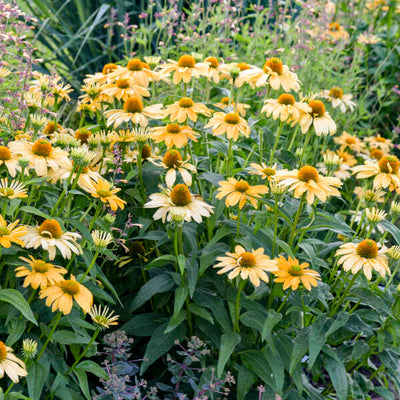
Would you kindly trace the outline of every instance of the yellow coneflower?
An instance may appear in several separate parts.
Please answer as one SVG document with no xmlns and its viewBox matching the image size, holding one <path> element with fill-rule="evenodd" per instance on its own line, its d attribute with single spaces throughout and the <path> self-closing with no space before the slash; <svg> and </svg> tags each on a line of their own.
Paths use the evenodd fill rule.
<svg viewBox="0 0 400 400">
<path fill-rule="evenodd" d="M 4 342 L 0 341 L 0 379 L 4 377 L 5 374 L 8 375 L 11 380 L 15 383 L 19 383 L 19 378 L 27 376 L 27 372 L 26 370 L 25 363 L 14 355 L 11 347 L 6 346 Z"/>
<path fill-rule="evenodd" d="M 300 121 L 301 114 L 311 113 L 312 111 L 311 107 L 306 103 L 296 101 L 293 95 L 284 93 L 280 95 L 278 99 L 267 99 L 262 107 L 261 112 L 265 112 L 267 115 L 267 117 L 271 117 L 275 120 L 279 118 L 281 122 L 282 121 L 286 121 L 291 122 L 294 124 Z"/>
<path fill-rule="evenodd" d="M 87 288 L 80 283 L 76 281 L 75 277 L 72 274 L 69 280 L 64 280 L 46 288 L 41 290 L 39 297 L 42 299 L 46 298 L 46 304 L 49 308 L 51 306 L 53 312 L 57 310 L 61 311 L 65 315 L 70 314 L 73 306 L 73 300 L 75 300 L 85 313 L 89 313 L 93 303 L 93 295 Z"/>
<path fill-rule="evenodd" d="M 333 135 L 337 129 L 336 124 L 333 120 L 330 115 L 326 110 L 324 105 L 322 101 L 318 100 L 311 100 L 308 105 L 312 111 L 306 113 L 302 113 L 299 122 L 301 127 L 302 133 L 306 133 L 309 129 L 312 124 L 317 136 L 324 135 Z"/>
<path fill-rule="evenodd" d="M 124 104 L 123 109 L 114 109 L 105 111 L 104 115 L 106 116 L 107 120 L 107 126 L 111 126 L 118 127 L 123 123 L 131 121 L 134 124 L 144 127 L 148 126 L 148 118 L 159 119 L 163 118 L 162 104 L 155 104 L 150 106 L 144 107 L 142 100 L 138 97 L 133 96 L 127 98 Z"/>
<path fill-rule="evenodd" d="M 12 153 L 8 147 L 6 146 L 0 146 L 0 166 L 5 165 L 11 177 L 15 177 L 18 171 L 22 170 L 21 169 L 18 163 L 18 157 Z"/>
<path fill-rule="evenodd" d="M 342 135 L 334 138 L 335 143 L 340 145 L 340 151 L 345 151 L 343 150 L 349 149 L 355 152 L 361 152 L 365 148 L 365 144 L 356 136 L 350 134 L 345 131 L 343 131 Z"/>
<path fill-rule="evenodd" d="M 209 63 L 197 63 L 193 56 L 189 55 L 182 55 L 178 61 L 170 60 L 170 58 L 166 64 L 160 65 L 160 69 L 164 74 L 168 74 L 173 73 L 173 83 L 176 85 L 182 81 L 186 83 L 190 82 L 191 78 L 194 77 L 206 76 L 208 72 L 209 68 Z"/>
<path fill-rule="evenodd" d="M 101 330 L 110 328 L 112 326 L 118 325 L 118 321 L 119 317 L 118 315 L 114 315 L 114 311 L 111 311 L 106 305 L 102 310 L 102 306 L 100 304 L 99 306 L 93 305 L 88 313 L 92 320 L 92 321 L 97 328 Z"/>
<path fill-rule="evenodd" d="M 183 97 L 178 101 L 172 104 L 167 106 L 164 112 L 164 116 L 169 117 L 172 122 L 176 121 L 179 123 L 184 123 L 189 119 L 194 122 L 196 122 L 199 114 L 201 114 L 208 117 L 211 116 L 211 112 L 204 104 L 200 103 L 194 103 L 192 99 L 187 97 Z"/>
<path fill-rule="evenodd" d="M 269 181 L 269 182 L 273 181 L 277 170 L 277 166 L 276 162 L 273 166 L 269 167 L 264 163 L 259 164 L 255 163 L 250 164 L 250 166 L 254 169 L 248 173 L 252 174 L 260 175 L 261 179 L 265 179 Z"/>
<path fill-rule="evenodd" d="M 290 71 L 288 66 L 283 64 L 281 60 L 275 57 L 273 57 L 266 60 L 263 68 L 250 68 L 242 73 L 237 80 L 239 86 L 244 82 L 248 82 L 252 88 L 261 87 L 269 84 L 273 90 L 279 90 L 281 86 L 285 92 L 289 92 L 293 90 L 297 92 L 300 88 L 300 82 L 297 75 L 293 72 Z"/>
<path fill-rule="evenodd" d="M 275 260 L 271 260 L 269 256 L 264 254 L 264 249 L 260 248 L 256 250 L 252 249 L 251 252 L 247 252 L 242 246 L 236 245 L 233 253 L 227 252 L 225 256 L 217 257 L 217 261 L 221 261 L 213 267 L 216 268 L 221 268 L 216 274 L 221 274 L 229 272 L 228 279 L 233 279 L 240 275 L 240 278 L 244 280 L 249 279 L 254 286 L 258 287 L 261 281 L 269 282 L 267 272 L 275 272 L 277 269 L 277 263 Z"/>
<path fill-rule="evenodd" d="M 237 113 L 233 112 L 226 114 L 222 112 L 216 112 L 210 120 L 203 128 L 212 128 L 213 136 L 218 136 L 226 133 L 228 139 L 232 139 L 236 142 L 241 134 L 245 136 L 245 137 L 249 137 L 250 133 L 250 128 L 247 122 Z"/>
<path fill-rule="evenodd" d="M 234 100 L 229 98 L 230 97 L 223 97 L 220 101 L 220 102 L 214 104 L 214 106 L 224 110 L 228 107 L 233 107 L 236 112 L 243 118 L 246 114 L 246 110 L 250 108 L 250 105 L 243 103 L 235 103 L 235 101 Z"/>
<path fill-rule="evenodd" d="M 201 223 L 203 217 L 209 217 L 213 212 L 213 207 L 206 203 L 198 196 L 192 194 L 187 186 L 183 184 L 178 184 L 171 188 L 167 188 L 161 193 L 155 193 L 150 195 L 150 201 L 143 206 L 146 208 L 159 208 L 152 217 L 155 220 L 161 219 L 164 224 L 166 220 L 171 222 L 174 215 L 179 215 L 182 219 L 182 220 L 190 222 L 192 218 L 196 223 Z"/>
<path fill-rule="evenodd" d="M 8 180 L 8 178 L 2 178 L 0 181 L 0 198 L 2 197 L 10 199 L 19 198 L 24 198 L 28 197 L 27 192 L 27 190 L 24 184 L 20 182 L 16 181 L 11 181 L 9 185 Z"/>
<path fill-rule="evenodd" d="M 343 94 L 343 89 L 339 87 L 334 87 L 329 90 L 323 90 L 319 95 L 320 97 L 325 98 L 331 103 L 333 108 L 339 108 L 342 113 L 344 113 L 348 110 L 353 111 L 356 104 L 352 99 L 354 97 L 350 94 Z"/>
<path fill-rule="evenodd" d="M 387 248 L 383 246 L 384 247 L 379 248 L 377 243 L 371 239 L 366 239 L 359 243 L 346 243 L 340 246 L 334 255 L 339 256 L 338 263 L 339 265 L 343 265 L 343 268 L 346 272 L 349 271 L 354 275 L 362 269 L 368 280 L 371 280 L 373 269 L 383 277 L 387 274 L 392 275 L 388 266 L 388 261 L 386 256 Z"/>
<path fill-rule="evenodd" d="M 394 145 L 393 144 L 392 140 L 385 138 L 380 135 L 376 135 L 378 136 L 373 136 L 367 137 L 363 140 L 368 143 L 369 147 L 372 149 L 380 149 L 385 153 L 387 153 L 391 151 Z"/>
<path fill-rule="evenodd" d="M 329 196 L 340 196 L 340 192 L 336 189 L 342 186 L 340 179 L 333 177 L 326 177 L 318 173 L 317 169 L 307 165 L 298 170 L 296 169 L 292 171 L 282 170 L 278 171 L 275 176 L 275 180 L 285 187 L 289 187 L 289 191 L 294 191 L 294 197 L 299 198 L 304 194 L 306 194 L 306 199 L 308 204 L 312 204 L 314 201 L 315 195 L 320 201 L 325 202 Z"/>
<path fill-rule="evenodd" d="M 2 247 L 9 248 L 13 242 L 23 247 L 24 247 L 25 243 L 21 239 L 27 232 L 26 227 L 22 226 L 17 227 L 19 220 L 7 225 L 5 219 L 0 214 L 0 244 Z"/>
<path fill-rule="evenodd" d="M 63 258 L 71 259 L 72 253 L 79 255 L 81 252 L 81 248 L 77 241 L 81 236 L 80 234 L 72 232 L 64 232 L 56 219 L 46 219 L 40 226 L 32 227 L 26 227 L 26 233 L 22 239 L 24 242 L 26 248 L 32 248 L 36 249 L 40 247 L 49 252 L 49 259 L 54 260 L 56 253 L 56 248 L 60 251 Z"/>
<path fill-rule="evenodd" d="M 397 157 L 392 155 L 382 157 L 378 162 L 371 162 L 367 161 L 362 165 L 356 166 L 352 168 L 353 172 L 357 178 L 362 179 L 368 178 L 374 176 L 373 185 L 374 189 L 384 188 L 389 188 L 390 191 L 392 191 L 400 189 L 400 178 L 399 171 L 400 163 Z"/>
<path fill-rule="evenodd" d="M 23 287 L 27 287 L 31 285 L 33 289 L 37 289 L 39 287 L 43 289 L 50 285 L 53 285 L 58 282 L 65 280 L 62 275 L 68 272 L 65 268 L 52 264 L 40 259 L 35 259 L 33 256 L 29 255 L 29 259 L 24 257 L 18 257 L 27 263 L 29 267 L 24 266 L 20 266 L 15 269 L 16 273 L 16 277 L 25 277 Z"/>
<path fill-rule="evenodd" d="M 57 148 L 53 147 L 49 141 L 42 139 L 40 139 L 33 143 L 22 141 L 15 141 L 8 144 L 9 147 L 12 152 L 28 159 L 32 168 L 33 168 L 38 176 L 46 176 L 49 169 L 56 170 L 60 167 L 66 167 L 69 161 L 67 152 Z"/>
<path fill-rule="evenodd" d="M 165 126 L 150 128 L 150 137 L 157 143 L 165 142 L 165 145 L 169 148 L 173 147 L 182 148 L 187 144 L 189 139 L 197 141 L 196 136 L 197 138 L 198 134 L 188 126 L 181 126 L 176 123 L 171 123 Z"/>
<path fill-rule="evenodd" d="M 219 192 L 217 193 L 216 198 L 220 200 L 225 197 L 226 197 L 225 203 L 227 207 L 233 206 L 239 203 L 239 209 L 243 208 L 247 201 L 251 203 L 254 208 L 257 208 L 257 198 L 260 198 L 262 193 L 263 194 L 267 193 L 269 189 L 266 185 L 262 185 L 250 186 L 247 182 L 242 180 L 238 181 L 232 177 L 225 181 L 220 181 L 219 183 L 220 187 L 216 190 Z"/>
<path fill-rule="evenodd" d="M 308 263 L 301 263 L 295 258 L 289 257 L 287 259 L 282 256 L 276 259 L 278 264 L 278 270 L 272 272 L 277 278 L 273 280 L 278 283 L 283 283 L 283 290 L 287 290 L 290 286 L 293 290 L 297 290 L 301 283 L 307 290 L 311 290 L 313 286 L 316 287 L 318 283 L 318 280 L 321 280 L 320 275 L 317 271 L 311 270 Z"/>
<path fill-rule="evenodd" d="M 111 98 L 116 98 L 114 99 L 126 101 L 130 97 L 135 96 L 139 98 L 146 97 L 150 96 L 150 93 L 143 87 L 136 85 L 132 79 L 124 78 L 118 78 L 113 82 L 104 84 L 101 88 L 102 93 L 103 93 Z"/>
<path fill-rule="evenodd" d="M 126 202 L 114 194 L 122 190 L 119 188 L 113 188 L 111 183 L 101 178 L 96 182 L 82 182 L 81 187 L 95 198 L 99 198 L 103 203 L 108 203 L 111 209 L 111 210 L 115 211 L 119 208 L 124 209 Z"/>
<path fill-rule="evenodd" d="M 347 40 L 349 37 L 349 33 L 337 22 L 333 22 L 328 25 L 327 29 L 327 33 L 330 37 L 336 41 L 342 39 Z"/>
</svg>

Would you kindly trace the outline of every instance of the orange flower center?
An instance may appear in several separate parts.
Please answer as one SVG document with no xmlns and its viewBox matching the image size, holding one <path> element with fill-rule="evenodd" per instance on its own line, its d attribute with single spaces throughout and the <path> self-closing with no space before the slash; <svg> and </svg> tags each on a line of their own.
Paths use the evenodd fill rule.
<svg viewBox="0 0 400 400">
<path fill-rule="evenodd" d="M 391 155 L 389 156 L 385 156 L 380 159 L 379 163 L 380 171 L 386 173 L 390 173 L 397 174 L 399 171 L 400 164 L 398 158 L 395 156 Z M 391 168 L 391 171 L 389 170 L 389 164 Z"/>
<path fill-rule="evenodd" d="M 116 83 L 117 87 L 120 89 L 125 89 L 129 87 L 129 83 L 128 79 L 118 79 Z"/>
<path fill-rule="evenodd" d="M 144 146 L 143 144 L 142 151 L 142 159 L 145 160 L 145 159 L 150 157 L 151 155 L 151 146 L 147 144 L 145 144 Z"/>
<path fill-rule="evenodd" d="M 5 345 L 1 340 L 0 343 L 0 362 L 4 361 L 5 359 L 6 361 L 7 355 L 7 350 Z"/>
<path fill-rule="evenodd" d="M 131 71 L 141 71 L 143 68 L 143 64 L 141 60 L 139 59 L 132 59 L 128 61 L 127 68 Z"/>
<path fill-rule="evenodd" d="M 366 239 L 359 243 L 356 249 L 357 254 L 361 257 L 369 259 L 376 258 L 378 254 L 378 248 L 377 244 L 374 240 L 368 239 Z"/>
<path fill-rule="evenodd" d="M 152 150 L 150 145 L 146 144 L 144 146 L 143 144 L 142 151 L 142 159 L 146 159 L 150 157 L 151 155 Z"/>
<path fill-rule="evenodd" d="M 339 87 L 334 87 L 330 90 L 329 95 L 330 96 L 339 99 L 341 99 L 343 96 L 343 90 Z"/>
<path fill-rule="evenodd" d="M 293 95 L 289 94 L 281 94 L 278 99 L 278 103 L 284 105 L 294 105 L 295 103 L 295 99 Z"/>
<path fill-rule="evenodd" d="M 239 181 L 235 183 L 235 190 L 242 193 L 246 192 L 250 187 L 250 185 L 245 181 Z"/>
<path fill-rule="evenodd" d="M 383 157 L 384 154 L 382 150 L 376 148 L 372 148 L 370 151 L 370 155 L 371 157 L 376 159 L 379 160 Z"/>
<path fill-rule="evenodd" d="M 74 280 L 66 280 L 60 283 L 60 287 L 64 293 L 65 293 L 71 296 L 75 296 L 80 292 L 80 288 L 79 283 Z"/>
<path fill-rule="evenodd" d="M 219 66 L 219 62 L 217 58 L 213 57 L 208 57 L 204 60 L 209 63 L 211 68 L 217 68 Z"/>
<path fill-rule="evenodd" d="M 377 136 L 375 139 L 375 141 L 382 143 L 386 143 L 386 139 L 380 136 Z"/>
<path fill-rule="evenodd" d="M 43 131 L 46 135 L 48 135 L 54 133 L 56 129 L 56 125 L 55 125 L 54 121 L 49 121 L 51 122 L 48 122 Z M 61 125 L 57 124 L 57 128 L 60 128 L 60 126 Z"/>
<path fill-rule="evenodd" d="M 271 70 L 276 73 L 280 75 L 283 73 L 283 64 L 281 60 L 275 57 L 268 59 L 265 63 L 263 69 L 265 73 L 269 73 L 270 71 Z"/>
<path fill-rule="evenodd" d="M 141 100 L 137 97 L 130 97 L 125 101 L 124 106 L 124 111 L 128 113 L 141 113 L 143 110 L 143 104 Z"/>
<path fill-rule="evenodd" d="M 229 105 L 229 102 L 230 98 L 228 97 L 224 97 L 221 99 L 221 103 L 227 105 Z M 233 100 L 231 100 L 232 105 L 233 104 Z"/>
<path fill-rule="evenodd" d="M 187 186 L 183 184 L 177 184 L 173 189 L 170 194 L 170 197 L 173 203 L 177 206 L 185 206 L 191 203 L 192 197 L 190 192 Z"/>
<path fill-rule="evenodd" d="M 266 175 L 269 176 L 274 176 L 276 174 L 276 170 L 273 168 L 268 167 L 264 169 L 263 170 L 262 172 Z"/>
<path fill-rule="evenodd" d="M 87 143 L 88 138 L 91 136 L 91 132 L 87 129 L 85 128 L 81 128 L 77 130 L 75 134 L 75 138 L 81 141 L 81 143 Z"/>
<path fill-rule="evenodd" d="M 163 161 L 163 163 L 168 167 L 166 168 L 171 168 L 180 166 L 182 163 L 182 158 L 178 150 L 170 150 L 169 151 L 168 150 L 164 156 Z"/>
<path fill-rule="evenodd" d="M 0 160 L 2 161 L 6 161 L 11 159 L 12 157 L 11 151 L 5 146 L 0 146 Z"/>
<path fill-rule="evenodd" d="M 46 220 L 40 225 L 39 230 L 40 235 L 50 238 L 53 238 L 57 239 L 62 236 L 63 232 L 58 222 L 54 219 L 50 220 Z"/>
<path fill-rule="evenodd" d="M 142 62 L 142 65 L 143 69 L 150 69 L 149 63 L 148 65 L 146 62 Z"/>
<path fill-rule="evenodd" d="M 325 113 L 325 107 L 322 101 L 318 100 L 313 100 L 308 103 L 309 106 L 312 110 L 312 115 L 315 117 L 320 117 L 324 115 Z"/>
<path fill-rule="evenodd" d="M 183 97 L 185 98 L 181 98 L 178 103 L 180 108 L 189 108 L 193 107 L 194 104 L 192 99 L 187 97 Z"/>
<path fill-rule="evenodd" d="M 172 124 L 168 124 L 166 127 L 167 132 L 170 133 L 175 134 L 180 132 L 181 131 L 181 127 L 176 123 L 170 123 Z"/>
<path fill-rule="evenodd" d="M 44 273 L 48 272 L 49 268 L 47 263 L 45 261 L 41 260 L 36 260 L 32 265 L 32 270 L 35 272 L 40 273 Z"/>
<path fill-rule="evenodd" d="M 10 229 L 5 226 L 0 225 L 0 236 L 6 236 L 10 234 L 11 233 Z"/>
<path fill-rule="evenodd" d="M 105 198 L 110 197 L 112 194 L 110 190 L 104 189 L 98 189 L 96 192 L 100 197 Z"/>
<path fill-rule="evenodd" d="M 107 75 L 108 74 L 114 70 L 117 69 L 117 65 L 114 63 L 109 63 L 105 64 L 102 71 L 103 75 Z"/>
<path fill-rule="evenodd" d="M 146 250 L 142 243 L 139 241 L 133 241 L 129 247 L 129 254 L 132 256 L 142 256 L 142 257 L 146 255 Z"/>
<path fill-rule="evenodd" d="M 15 194 L 15 191 L 11 188 L 5 187 L 0 189 L 0 193 L 5 197 L 9 197 Z"/>
<path fill-rule="evenodd" d="M 303 269 L 300 265 L 296 264 L 295 265 L 291 265 L 288 271 L 288 273 L 292 276 L 302 276 L 303 274 Z"/>
<path fill-rule="evenodd" d="M 335 32 L 340 30 L 341 28 L 340 24 L 336 22 L 333 22 L 329 24 L 329 30 Z"/>
<path fill-rule="evenodd" d="M 356 139 L 353 137 L 348 137 L 345 139 L 345 143 L 348 144 L 350 144 L 351 145 L 356 143 Z"/>
<path fill-rule="evenodd" d="M 343 162 L 346 162 L 350 160 L 350 157 L 349 153 L 348 153 L 344 151 L 342 152 L 338 151 L 337 154 L 338 154 L 341 159 L 342 157 Z"/>
<path fill-rule="evenodd" d="M 256 259 L 254 255 L 252 253 L 248 252 L 244 252 L 239 255 L 238 260 L 240 267 L 247 268 L 252 268 L 256 266 Z"/>
<path fill-rule="evenodd" d="M 46 140 L 42 139 L 35 142 L 32 147 L 32 151 L 35 155 L 39 156 L 48 157 L 52 151 L 53 149 L 51 143 Z"/>
<path fill-rule="evenodd" d="M 240 71 L 244 71 L 250 69 L 250 65 L 246 63 L 242 62 L 243 63 L 239 63 L 237 64 L 237 68 L 241 69 L 240 70 Z"/>
<path fill-rule="evenodd" d="M 184 55 L 180 57 L 178 61 L 178 67 L 187 68 L 194 68 L 196 63 L 194 58 L 192 56 L 188 55 Z"/>
<path fill-rule="evenodd" d="M 227 113 L 224 118 L 224 122 L 228 124 L 235 125 L 239 123 L 240 122 L 240 118 L 238 114 L 236 113 Z"/>
<path fill-rule="evenodd" d="M 297 177 L 298 179 L 304 182 L 308 182 L 311 180 L 318 182 L 319 178 L 319 174 L 316 168 L 307 165 L 307 166 L 302 167 L 298 172 Z"/>
</svg>

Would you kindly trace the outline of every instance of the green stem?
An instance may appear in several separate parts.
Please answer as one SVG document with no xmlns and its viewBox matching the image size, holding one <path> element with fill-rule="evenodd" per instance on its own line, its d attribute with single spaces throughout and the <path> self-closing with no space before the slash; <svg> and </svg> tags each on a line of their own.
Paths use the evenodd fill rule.
<svg viewBox="0 0 400 400">
<path fill-rule="evenodd" d="M 82 352 L 78 357 L 74 363 L 68 370 L 64 375 L 65 376 L 66 376 L 73 371 L 76 366 L 80 361 L 86 354 L 97 337 L 100 331 L 99 329 L 96 329 L 90 341 Z"/>
<path fill-rule="evenodd" d="M 289 296 L 291 292 L 291 290 L 289 289 L 286 294 L 284 299 L 281 304 L 277 310 L 277 313 L 279 313 L 286 303 L 289 298 Z"/>
<path fill-rule="evenodd" d="M 88 268 L 82 277 L 79 282 L 81 283 L 91 270 L 93 267 L 97 258 L 100 253 L 98 250 L 97 250 Z"/>
<path fill-rule="evenodd" d="M 353 275 L 353 277 L 347 286 L 346 290 L 344 291 L 342 295 L 337 301 L 335 305 L 329 315 L 329 317 L 332 317 L 336 312 L 340 306 L 342 302 L 348 294 L 355 281 L 357 277 L 359 272 L 357 272 L 357 273 Z M 339 291 L 336 297 L 338 297 L 340 293 L 340 291 Z"/>
<path fill-rule="evenodd" d="M 103 205 L 102 203 L 99 203 L 96 209 L 96 211 L 89 226 L 89 230 L 90 232 L 93 228 L 99 215 L 100 215 Z"/>
<path fill-rule="evenodd" d="M 295 140 L 296 139 L 299 125 L 296 125 L 296 127 L 292 137 L 292 139 L 289 145 L 288 150 L 289 151 L 291 151 L 292 146 L 293 147 Z"/>
<path fill-rule="evenodd" d="M 296 213 L 294 222 L 292 226 L 291 231 L 290 238 L 288 242 L 288 243 L 290 247 L 293 243 L 295 236 L 296 229 L 299 219 L 305 200 L 305 194 L 303 194 L 300 200 L 299 208 L 298 209 Z"/>
<path fill-rule="evenodd" d="M 272 251 L 271 253 L 273 259 L 275 255 L 276 242 L 277 236 L 278 218 L 278 198 L 279 197 L 275 196 L 274 219 L 274 234 L 272 247 Z"/>
<path fill-rule="evenodd" d="M 241 212 L 241 208 L 239 207 L 238 211 L 237 222 L 237 227 L 236 238 L 239 239 L 240 233 Z"/>
<path fill-rule="evenodd" d="M 35 362 L 38 363 L 45 350 L 51 339 L 54 333 L 62 315 L 62 312 L 58 312 L 58 313 L 54 321 L 52 329 L 46 341 L 40 351 Z"/>
<path fill-rule="evenodd" d="M 233 139 L 229 139 L 228 157 L 228 161 L 227 176 L 229 177 L 231 176 L 231 172 L 232 156 L 232 149 Z"/>
<path fill-rule="evenodd" d="M 302 165 L 305 153 L 307 147 L 311 137 L 311 129 L 309 129 L 306 135 L 305 141 L 304 142 L 302 151 L 301 156 L 299 162 L 299 167 L 303 166 Z"/>
<path fill-rule="evenodd" d="M 234 332 L 240 332 L 239 328 L 240 308 L 240 296 L 243 289 L 245 285 L 246 281 L 241 279 L 239 276 L 239 280 L 237 296 L 235 306 L 235 317 L 234 328 Z"/>
<path fill-rule="evenodd" d="M 271 152 L 269 163 L 271 166 L 273 159 L 274 161 L 275 152 L 281 135 L 284 122 L 282 121 L 281 121 L 279 126 L 278 131 L 276 136 L 274 145 Z"/>
</svg>

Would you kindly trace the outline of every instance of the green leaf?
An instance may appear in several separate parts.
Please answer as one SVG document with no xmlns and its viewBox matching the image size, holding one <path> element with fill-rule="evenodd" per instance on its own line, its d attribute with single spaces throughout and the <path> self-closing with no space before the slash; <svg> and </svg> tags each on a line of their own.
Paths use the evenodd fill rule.
<svg viewBox="0 0 400 400">
<path fill-rule="evenodd" d="M 49 372 L 49 369 L 45 366 L 38 363 L 34 363 L 28 370 L 28 374 L 26 378 L 28 389 L 29 396 L 34 400 L 42 400 L 42 393 L 43 387 Z"/>
<path fill-rule="evenodd" d="M 256 379 L 256 375 L 251 371 L 243 366 L 237 365 L 236 367 L 238 371 L 237 390 L 237 400 L 244 400 L 250 389 Z"/>
<path fill-rule="evenodd" d="M 292 352 L 290 361 L 289 374 L 293 374 L 294 370 L 308 350 L 309 346 L 308 347 L 309 341 L 309 328 L 306 328 L 297 333 L 297 335 L 294 341 L 293 351 Z"/>
<path fill-rule="evenodd" d="M 275 383 L 274 388 L 277 394 L 282 395 L 283 386 L 284 382 L 284 365 L 278 351 L 271 345 L 263 348 L 263 354 L 273 372 L 273 376 Z"/>
<path fill-rule="evenodd" d="M 273 379 L 273 372 L 270 368 L 262 352 L 254 350 L 252 350 L 241 354 L 241 359 L 244 365 L 262 379 L 262 381 L 270 387 L 274 387 L 275 383 Z"/>
<path fill-rule="evenodd" d="M 179 269 L 182 276 L 184 275 L 185 269 L 185 256 L 181 254 L 177 256 L 177 260 Z"/>
<path fill-rule="evenodd" d="M 154 277 L 141 287 L 131 305 L 128 312 L 133 312 L 151 298 L 154 294 L 166 292 L 170 290 L 174 286 L 174 282 L 169 274 L 164 273 Z"/>
<path fill-rule="evenodd" d="M 36 208 L 29 206 L 22 206 L 24 207 L 20 208 L 20 212 L 24 212 L 42 217 L 42 218 L 47 219 L 49 218 L 49 215 L 43 212 Z"/>
<path fill-rule="evenodd" d="M 236 345 L 240 343 L 241 339 L 240 335 L 237 333 L 230 332 L 232 333 L 226 333 L 221 336 L 221 342 L 219 355 L 217 367 L 217 377 L 221 377 L 224 370 L 225 366 L 231 355 Z"/>
<path fill-rule="evenodd" d="M 261 312 L 253 311 L 247 311 L 240 316 L 240 321 L 246 326 L 256 329 L 261 334 L 264 325 L 263 325 L 262 321 L 264 320 L 265 316 L 260 313 Z"/>
<path fill-rule="evenodd" d="M 319 354 L 326 341 L 325 329 L 324 329 L 327 319 L 325 315 L 319 315 L 316 319 L 311 327 L 309 338 L 309 357 L 308 366 L 310 370 L 315 362 L 317 357 Z"/>
<path fill-rule="evenodd" d="M 175 262 L 176 261 L 176 257 L 174 255 L 166 254 L 168 255 L 164 255 L 157 258 L 148 264 L 147 264 L 145 268 L 146 270 L 158 267 L 162 267 L 162 266 L 171 264 Z"/>
<path fill-rule="evenodd" d="M 204 308 L 197 305 L 193 303 L 192 302 L 189 306 L 191 312 L 196 315 L 208 321 L 212 324 L 214 324 L 214 320 L 208 310 Z"/>
<path fill-rule="evenodd" d="M 261 336 L 262 340 L 266 340 L 265 339 L 271 332 L 274 326 L 282 319 L 282 315 L 280 313 L 276 313 L 275 310 L 271 309 L 269 310 L 268 311 L 268 316 L 263 325 Z"/>
<path fill-rule="evenodd" d="M 127 323 L 123 325 L 120 329 L 124 331 L 129 335 L 138 336 L 142 337 L 151 336 L 156 328 L 160 325 L 159 321 L 163 316 L 162 314 L 152 313 L 147 314 L 139 314 L 132 317 Z"/>
<path fill-rule="evenodd" d="M 174 331 L 166 334 L 164 333 L 168 325 L 169 324 L 165 323 L 157 328 L 154 332 L 150 340 L 147 345 L 145 353 L 143 357 L 144 361 L 141 366 L 140 374 L 143 374 L 147 369 L 151 365 L 160 357 L 169 351 L 174 345 L 176 340 L 184 340 L 186 333 L 186 329 L 185 325 L 181 325 L 177 327 Z"/>
<path fill-rule="evenodd" d="M 101 366 L 94 362 L 90 360 L 85 360 L 80 362 L 80 363 L 76 365 L 75 369 L 80 369 L 86 372 L 92 373 L 93 374 L 100 378 L 104 379 L 108 379 L 109 377 L 107 373 Z"/>
<path fill-rule="evenodd" d="M 23 316 L 31 322 L 37 326 L 36 320 L 28 303 L 24 298 L 20 292 L 14 289 L 2 289 L 0 292 L 0 301 L 3 301 L 9 303 L 20 311 Z"/>
<path fill-rule="evenodd" d="M 74 369 L 74 373 L 78 379 L 79 383 L 79 387 L 86 399 L 91 400 L 89 386 L 88 382 L 87 375 L 85 372 L 85 371 L 78 369 Z"/>
<path fill-rule="evenodd" d="M 185 320 L 186 316 L 186 311 L 184 310 L 182 310 L 172 316 L 164 333 L 166 334 L 171 332 L 174 330 Z"/>
<path fill-rule="evenodd" d="M 329 328 L 325 335 L 327 337 L 328 337 L 336 331 L 342 327 L 346 325 L 346 324 L 349 319 L 349 315 L 347 312 L 343 311 L 341 311 L 337 316 L 333 323 L 332 324 Z"/>
<path fill-rule="evenodd" d="M 343 362 L 336 358 L 326 357 L 323 362 L 324 362 L 324 366 L 330 377 L 333 385 L 335 389 L 339 400 L 346 400 L 348 392 L 348 383 L 347 379 L 346 370 Z"/>
</svg>

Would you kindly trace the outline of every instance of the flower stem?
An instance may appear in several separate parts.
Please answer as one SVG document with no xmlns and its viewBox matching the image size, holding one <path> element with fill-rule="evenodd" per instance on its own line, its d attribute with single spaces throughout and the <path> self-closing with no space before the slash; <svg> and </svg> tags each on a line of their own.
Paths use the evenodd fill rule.
<svg viewBox="0 0 400 400">
<path fill-rule="evenodd" d="M 346 290 L 345 290 L 341 296 L 337 301 L 335 305 L 329 315 L 329 317 L 332 317 L 336 312 L 340 306 L 342 302 L 348 294 L 355 281 L 357 277 L 359 272 L 357 272 L 357 273 L 353 275 L 353 277 L 347 286 Z M 341 290 L 339 290 L 337 294 L 336 298 L 339 297 Z"/>
<path fill-rule="evenodd" d="M 305 141 L 304 142 L 302 151 L 301 156 L 299 162 L 299 167 L 303 166 L 302 165 L 305 153 L 307 147 L 310 139 L 311 137 L 311 129 L 309 129 L 306 135 Z"/>
<path fill-rule="evenodd" d="M 47 338 L 47 339 L 40 351 L 35 362 L 38 363 L 53 335 L 59 322 L 62 315 L 62 312 L 59 311 L 54 321 L 53 326 L 49 335 Z"/>
<path fill-rule="evenodd" d="M 241 214 L 241 210 L 240 206 L 238 210 L 237 223 L 237 227 L 236 238 L 238 239 L 240 235 L 240 230 Z"/>
<path fill-rule="evenodd" d="M 99 329 L 96 329 L 91 339 L 85 348 L 82 352 L 78 357 L 74 363 L 68 370 L 64 375 L 65 376 L 66 376 L 73 371 L 76 366 L 80 361 L 86 354 L 89 349 L 97 337 L 100 331 Z"/>
<path fill-rule="evenodd" d="M 274 158 L 276 149 L 282 132 L 283 124 L 284 124 L 283 121 L 281 121 L 279 126 L 278 131 L 276 136 L 274 145 L 271 152 L 269 163 L 272 164 L 272 162 Z"/>
<path fill-rule="evenodd" d="M 235 313 L 234 332 L 240 332 L 239 328 L 240 308 L 240 296 L 243 289 L 245 285 L 246 281 L 241 279 L 239 276 L 239 280 L 237 296 L 235 306 Z"/>
<path fill-rule="evenodd" d="M 79 282 L 81 283 L 91 270 L 93 267 L 97 258 L 100 253 L 98 250 L 97 250 L 88 268 L 82 277 Z"/>
<path fill-rule="evenodd" d="M 301 212 L 305 201 L 305 194 L 303 194 L 300 201 L 299 207 L 296 213 L 294 222 L 291 229 L 291 233 L 290 238 L 288 242 L 288 243 L 290 247 L 293 243 L 295 236 L 296 229 Z"/>
</svg>

